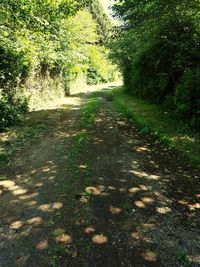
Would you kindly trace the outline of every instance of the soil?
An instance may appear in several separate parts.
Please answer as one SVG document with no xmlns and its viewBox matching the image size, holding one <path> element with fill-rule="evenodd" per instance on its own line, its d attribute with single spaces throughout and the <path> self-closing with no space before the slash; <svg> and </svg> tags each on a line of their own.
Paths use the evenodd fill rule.
<svg viewBox="0 0 200 267">
<path fill-rule="evenodd" d="M 82 115 L 81 110 L 86 98 L 86 95 L 68 97 L 61 103 L 47 110 L 35 111 L 29 114 L 25 123 L 33 125 L 48 123 L 48 131 L 27 142 L 13 154 L 9 166 L 3 166 L 0 171 L 0 216 L 1 220 L 0 233 L 0 266 L 4 267 L 23 266 L 27 267 L 64 266 L 104 267 L 119 266 L 133 267 L 156 266 L 200 266 L 200 182 L 198 171 L 179 157 L 176 153 L 162 145 L 150 136 L 142 134 L 138 129 L 115 111 L 112 106 L 112 102 L 102 94 L 97 97 L 100 104 L 95 117 L 95 123 L 90 127 L 85 128 L 79 124 Z M 83 131 L 87 136 L 77 151 L 77 137 Z"/>
</svg>

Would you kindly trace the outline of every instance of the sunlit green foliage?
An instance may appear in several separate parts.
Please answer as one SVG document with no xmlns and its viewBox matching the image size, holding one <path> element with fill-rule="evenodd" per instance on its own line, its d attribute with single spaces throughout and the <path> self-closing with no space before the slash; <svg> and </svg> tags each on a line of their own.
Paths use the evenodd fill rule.
<svg viewBox="0 0 200 267">
<path fill-rule="evenodd" d="M 15 102 L 11 104 L 9 100 L 5 95 L 1 100 L 0 103 L 0 115 L 1 113 L 0 120 L 0 131 L 4 130 L 5 128 L 11 125 L 15 122 L 20 120 L 20 115 L 28 111 L 28 104 L 26 100 L 27 99 L 19 99 L 15 100 Z"/>
<path fill-rule="evenodd" d="M 116 38 L 113 44 L 114 58 L 121 64 L 127 90 L 132 94 L 156 103 L 164 103 L 174 110 L 177 114 L 183 118 L 187 118 L 190 125 L 200 129 L 200 88 L 199 63 L 200 53 L 200 2 L 197 0 L 192 1 L 184 0 L 167 1 L 155 0 L 147 1 L 141 0 L 119 1 L 115 0 L 114 10 L 116 14 L 122 21 L 122 25 L 116 29 Z"/>
<path fill-rule="evenodd" d="M 99 37 L 100 37 L 99 42 L 103 43 L 107 42 L 110 36 L 110 31 L 112 27 L 112 23 L 104 12 L 103 8 L 100 3 L 99 0 L 81 0 L 80 3 L 80 5 L 88 9 L 91 13 L 94 19 L 97 23 L 98 27 L 97 26 L 97 30 Z"/>
<path fill-rule="evenodd" d="M 102 32 L 106 33 L 105 28 L 107 24 L 102 19 L 100 24 L 99 17 L 106 17 L 98 1 L 94 3 L 86 4 L 73 0 L 46 0 L 42 1 L 38 0 L 29 1 L 25 0 L 2 0 L 0 4 L 1 13 L 0 20 L 0 95 L 5 95 L 11 107 L 15 106 L 17 94 L 29 96 L 35 95 L 41 98 L 45 95 L 49 95 L 49 92 L 58 90 L 58 97 L 61 91 L 65 94 L 69 92 L 70 86 L 80 74 L 84 74 L 89 84 L 94 83 L 111 81 L 114 76 L 115 68 L 108 60 L 107 54 L 106 50 L 102 44 L 103 37 Z"/>
</svg>

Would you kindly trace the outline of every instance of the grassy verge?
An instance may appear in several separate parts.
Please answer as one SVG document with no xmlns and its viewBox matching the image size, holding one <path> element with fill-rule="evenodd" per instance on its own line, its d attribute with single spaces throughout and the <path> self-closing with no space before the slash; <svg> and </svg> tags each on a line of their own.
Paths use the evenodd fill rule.
<svg viewBox="0 0 200 267">
<path fill-rule="evenodd" d="M 54 117 L 61 120 L 64 115 L 65 117 L 65 112 L 68 108 L 67 105 L 63 105 L 63 107 L 52 110 L 47 110 L 33 111 L 26 115 L 21 122 L 17 125 L 8 129 L 4 132 L 0 132 L 0 168 L 9 166 L 12 160 L 12 156 L 28 145 L 30 145 L 34 142 L 40 139 L 45 135 L 51 131 L 52 125 L 51 126 L 52 119 L 50 119 Z"/>
<path fill-rule="evenodd" d="M 193 163 L 200 169 L 200 136 L 196 133 L 191 130 L 180 121 L 176 119 L 169 113 L 164 111 L 160 106 L 154 105 L 133 97 L 124 93 L 123 88 L 120 90 L 114 90 L 110 93 L 112 97 L 114 107 L 124 116 L 129 119 L 130 122 L 136 123 L 143 133 L 151 134 L 163 143 L 179 152 Z"/>
<path fill-rule="evenodd" d="M 87 130 L 92 126 L 95 122 L 96 113 L 98 108 L 98 101 L 94 98 L 90 98 L 86 103 L 83 108 L 81 112 L 81 118 L 79 124 L 80 131 L 77 134 L 74 138 L 74 140 L 73 145 L 71 149 L 68 153 L 67 158 L 70 166 L 71 174 L 74 178 L 72 179 L 75 183 L 79 182 L 79 173 L 80 169 L 78 168 L 77 167 L 77 162 L 82 152 L 83 146 L 85 142 L 89 139 L 89 135 Z M 78 190 L 80 189 L 76 183 L 76 186 L 72 186 Z M 79 191 L 75 192 L 78 193 L 78 192 Z"/>
<path fill-rule="evenodd" d="M 23 148 L 27 142 L 30 142 L 43 136 L 48 130 L 48 125 L 43 124 L 35 125 L 32 126 L 24 124 L 23 126 L 10 128 L 9 131 L 0 134 L 0 167 L 4 167 L 9 166 L 11 161 L 12 155 Z"/>
</svg>

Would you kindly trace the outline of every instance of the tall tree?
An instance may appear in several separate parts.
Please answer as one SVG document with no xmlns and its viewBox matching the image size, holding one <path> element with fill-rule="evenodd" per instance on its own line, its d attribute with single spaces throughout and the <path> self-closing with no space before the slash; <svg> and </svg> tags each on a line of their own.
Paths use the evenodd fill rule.
<svg viewBox="0 0 200 267">
<path fill-rule="evenodd" d="M 117 36 L 113 45 L 113 56 L 121 64 L 127 89 L 134 94 L 158 103 L 168 102 L 185 117 L 192 118 L 192 123 L 199 125 L 200 122 L 199 118 L 200 106 L 200 92 L 199 87 L 200 81 L 199 77 L 200 41 L 200 4 L 199 0 L 190 1 L 186 0 L 152 0 L 148 1 L 144 0 L 132 0 L 128 1 L 122 0 L 115 0 L 115 4 L 113 8 L 115 15 L 121 19 L 122 23 L 120 27 L 116 30 Z"/>
</svg>

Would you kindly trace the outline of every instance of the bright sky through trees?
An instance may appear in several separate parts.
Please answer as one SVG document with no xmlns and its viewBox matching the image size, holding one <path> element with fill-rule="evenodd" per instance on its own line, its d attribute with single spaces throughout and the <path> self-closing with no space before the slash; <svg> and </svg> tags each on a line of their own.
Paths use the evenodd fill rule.
<svg viewBox="0 0 200 267">
<path fill-rule="evenodd" d="M 113 4 L 114 1 L 112 0 L 100 0 L 101 3 L 104 8 L 105 12 L 110 16 L 111 16 L 111 12 L 112 12 L 109 7 Z"/>
</svg>

